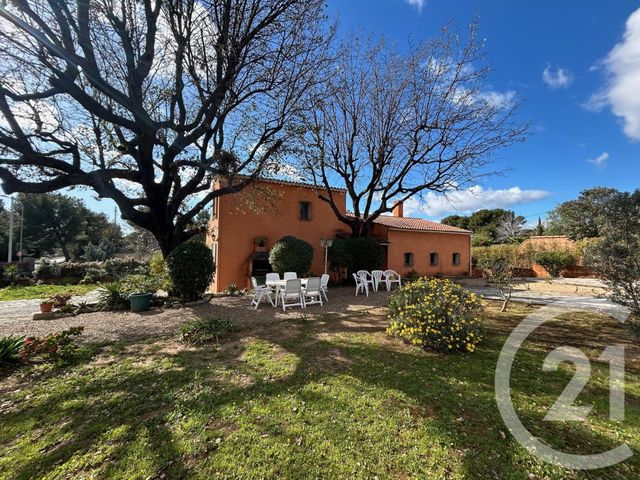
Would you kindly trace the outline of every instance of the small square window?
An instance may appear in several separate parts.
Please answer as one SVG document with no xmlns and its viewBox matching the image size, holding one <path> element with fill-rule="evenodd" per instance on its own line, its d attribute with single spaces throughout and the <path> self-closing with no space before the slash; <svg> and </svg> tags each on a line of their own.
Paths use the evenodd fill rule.
<svg viewBox="0 0 640 480">
<path fill-rule="evenodd" d="M 413 266 L 414 264 L 414 254 L 410 252 L 406 252 L 405 254 L 404 252 L 404 262 L 405 266 Z"/>
<path fill-rule="evenodd" d="M 305 220 L 307 221 L 311 220 L 311 203 L 309 202 L 299 202 L 299 217 L 301 220 Z"/>
<path fill-rule="evenodd" d="M 430 265 L 433 266 L 437 266 L 439 263 L 439 254 L 435 252 L 431 252 L 433 253 L 430 253 Z"/>
<path fill-rule="evenodd" d="M 452 261 L 453 265 L 460 265 L 461 263 L 461 254 L 459 253 L 453 253 L 452 257 Z"/>
</svg>

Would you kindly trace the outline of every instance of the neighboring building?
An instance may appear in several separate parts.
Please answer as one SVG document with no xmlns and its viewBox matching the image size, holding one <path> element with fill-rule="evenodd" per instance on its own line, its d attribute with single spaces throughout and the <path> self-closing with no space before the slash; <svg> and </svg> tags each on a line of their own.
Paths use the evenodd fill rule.
<svg viewBox="0 0 640 480">
<path fill-rule="evenodd" d="M 268 249 L 284 235 L 291 235 L 306 241 L 313 246 L 314 254 L 311 272 L 317 276 L 324 272 L 324 249 L 320 243 L 321 239 L 332 239 L 338 236 L 348 236 L 348 227 L 338 219 L 329 205 L 318 198 L 315 187 L 297 182 L 264 179 L 238 193 L 220 196 L 214 202 L 207 242 L 212 248 L 216 268 L 212 290 L 216 292 L 223 291 L 231 282 L 242 288 L 250 287 L 250 277 L 263 275 L 269 271 Z M 370 233 L 385 247 L 386 257 L 384 268 L 394 269 L 404 276 L 412 271 L 427 275 L 463 276 L 469 274 L 471 257 L 471 232 L 442 224 L 421 219 L 404 217 L 402 205 L 398 204 L 393 212 L 393 216 L 381 216 L 376 221 Z M 331 189 L 342 214 L 346 214 L 346 191 L 342 189 Z"/>
</svg>

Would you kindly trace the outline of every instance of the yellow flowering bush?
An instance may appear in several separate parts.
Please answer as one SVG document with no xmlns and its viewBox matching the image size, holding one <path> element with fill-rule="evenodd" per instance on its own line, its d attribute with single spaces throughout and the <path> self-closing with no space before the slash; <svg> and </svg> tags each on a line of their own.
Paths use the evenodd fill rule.
<svg viewBox="0 0 640 480">
<path fill-rule="evenodd" d="M 451 352 L 456 351 L 473 352 L 481 339 L 481 322 L 482 306 L 477 295 L 446 279 L 442 279 L 422 277 L 416 281 L 405 285 L 396 291 L 391 297 L 389 305 L 389 325 L 387 333 L 405 340 L 417 346 L 442 352 Z"/>
</svg>

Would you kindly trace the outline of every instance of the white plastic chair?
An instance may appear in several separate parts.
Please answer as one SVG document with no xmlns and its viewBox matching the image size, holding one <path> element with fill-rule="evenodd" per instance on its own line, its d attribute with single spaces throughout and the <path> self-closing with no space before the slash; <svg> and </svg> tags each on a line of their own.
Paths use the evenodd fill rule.
<svg viewBox="0 0 640 480">
<path fill-rule="evenodd" d="M 369 293 L 368 287 L 368 284 L 362 280 L 362 278 L 355 273 L 354 272 L 353 276 L 356 283 L 356 297 L 360 291 L 362 291 L 366 294 L 367 298 Z"/>
<path fill-rule="evenodd" d="M 392 270 L 386 270 L 385 269 L 384 274 L 385 279 L 384 280 L 389 291 L 391 290 L 391 285 L 395 283 L 400 287 L 401 287 L 401 277 L 396 271 Z"/>
<path fill-rule="evenodd" d="M 321 277 L 321 292 L 324 296 L 326 301 L 328 302 L 328 298 L 327 293 L 328 289 L 328 285 L 330 277 L 329 274 L 323 274 Z"/>
<path fill-rule="evenodd" d="M 323 304 L 322 297 L 321 278 L 317 277 L 312 277 L 307 280 L 306 286 L 303 290 L 304 302 L 305 306 L 313 304 Z"/>
<path fill-rule="evenodd" d="M 302 288 L 302 283 L 300 279 L 288 279 L 285 288 L 281 290 L 279 294 L 283 310 L 286 311 L 286 307 L 299 306 L 302 308 L 305 308 L 305 303 Z M 291 300 L 291 302 L 287 304 L 287 300 Z"/>
<path fill-rule="evenodd" d="M 280 275 L 277 273 L 267 273 L 266 276 L 266 280 L 267 282 L 274 281 L 279 281 L 280 279 Z"/>
<path fill-rule="evenodd" d="M 285 272 L 283 276 L 283 280 L 286 280 L 297 279 L 297 273 L 295 272 Z"/>
<path fill-rule="evenodd" d="M 379 288 L 380 283 L 384 283 L 386 286 L 386 282 L 383 282 L 384 271 L 380 270 L 373 270 L 371 273 L 374 283 L 374 288 L 376 292 L 380 289 Z"/>
<path fill-rule="evenodd" d="M 266 276 L 265 282 L 267 283 L 272 282 L 276 282 L 280 281 L 280 277 L 279 273 L 275 272 L 271 273 L 267 273 Z M 267 285 L 266 287 L 271 290 L 272 294 L 274 294 L 275 298 L 275 306 L 277 306 L 278 298 L 278 286 L 276 285 Z"/>
<path fill-rule="evenodd" d="M 270 302 L 272 306 L 275 306 L 272 296 L 272 291 L 269 287 L 263 286 L 258 285 L 257 281 L 255 277 L 251 277 L 251 281 L 253 290 L 253 298 L 251 304 L 256 310 L 264 297 Z"/>
<path fill-rule="evenodd" d="M 367 288 L 369 291 L 369 285 L 371 290 L 376 291 L 374 279 L 372 275 L 368 271 L 364 270 L 359 270 L 357 273 L 361 280 L 367 284 Z"/>
</svg>

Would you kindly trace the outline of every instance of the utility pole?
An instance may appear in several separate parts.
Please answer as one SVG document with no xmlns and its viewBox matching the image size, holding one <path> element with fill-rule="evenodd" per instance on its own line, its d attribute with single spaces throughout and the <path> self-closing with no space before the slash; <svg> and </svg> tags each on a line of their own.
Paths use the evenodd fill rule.
<svg viewBox="0 0 640 480">
<path fill-rule="evenodd" d="M 13 197 L 11 197 L 10 206 L 9 230 L 8 247 L 8 252 L 7 259 L 10 264 L 12 261 L 13 237 L 14 219 L 14 213 L 13 208 L 14 206 L 13 201 Z"/>
<path fill-rule="evenodd" d="M 20 226 L 20 230 L 19 251 L 19 261 L 22 262 L 23 254 L 24 256 L 23 249 L 23 238 L 24 216 L 24 203 L 22 200 L 21 205 Z"/>
</svg>

